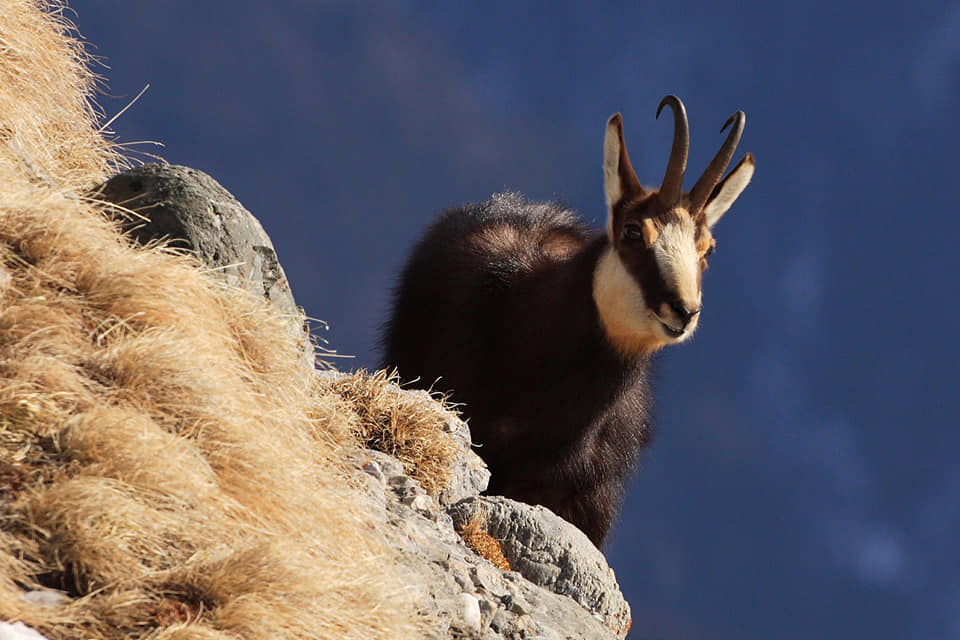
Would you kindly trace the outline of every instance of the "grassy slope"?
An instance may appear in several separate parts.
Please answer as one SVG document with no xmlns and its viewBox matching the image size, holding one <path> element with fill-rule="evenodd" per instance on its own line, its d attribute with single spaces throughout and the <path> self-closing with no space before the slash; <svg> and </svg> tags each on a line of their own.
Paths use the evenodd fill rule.
<svg viewBox="0 0 960 640">
<path fill-rule="evenodd" d="M 373 638 L 420 637 L 424 624 L 375 527 L 340 460 L 357 439 L 387 441 L 428 484 L 442 482 L 445 450 L 439 433 L 440 409 L 405 405 L 381 378 L 357 376 L 337 385 L 319 382 L 303 363 L 277 312 L 242 292 L 212 283 L 189 259 L 158 249 L 132 249 L 84 193 L 124 163 L 98 130 L 99 117 L 90 101 L 95 81 L 84 52 L 57 5 L 37 0 L 5 0 L 0 7 L 0 562 L 0 619 L 25 622 L 52 638 L 170 637 Z M 23 599 L 24 588 L 56 587 L 70 594 L 68 606 L 42 606 Z"/>
</svg>

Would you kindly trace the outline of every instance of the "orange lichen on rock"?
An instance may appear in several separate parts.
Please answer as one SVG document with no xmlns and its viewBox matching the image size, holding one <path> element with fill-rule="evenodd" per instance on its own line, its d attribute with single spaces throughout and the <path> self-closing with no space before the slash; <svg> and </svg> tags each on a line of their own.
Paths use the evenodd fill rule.
<svg viewBox="0 0 960 640">
<path fill-rule="evenodd" d="M 512 571 L 511 565 L 504 554 L 500 542 L 488 533 L 479 518 L 475 517 L 467 522 L 464 526 L 457 529 L 457 533 L 461 536 L 467 546 L 499 568 L 506 571 Z"/>
</svg>

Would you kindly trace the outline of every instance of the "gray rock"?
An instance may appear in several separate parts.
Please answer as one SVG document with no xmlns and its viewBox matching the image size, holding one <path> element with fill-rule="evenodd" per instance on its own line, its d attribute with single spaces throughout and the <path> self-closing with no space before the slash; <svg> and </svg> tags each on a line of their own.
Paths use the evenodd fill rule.
<svg viewBox="0 0 960 640">
<path fill-rule="evenodd" d="M 363 463 L 361 467 L 367 474 L 381 482 L 385 482 L 385 477 L 381 468 L 377 462 L 369 459 Z"/>
<path fill-rule="evenodd" d="M 604 556 L 581 531 L 542 506 L 531 506 L 499 496 L 484 496 L 465 499 L 448 510 L 456 527 L 461 526 L 472 520 L 482 523 L 487 532 L 500 543 L 504 554 L 512 567 L 529 581 L 559 594 L 569 596 L 593 614 L 599 617 L 609 628 L 627 631 L 631 617 L 629 606 L 623 597 L 613 571 L 609 567 Z"/>
<path fill-rule="evenodd" d="M 362 452 L 367 456 L 371 464 L 376 465 L 383 475 L 384 482 L 386 482 L 386 478 L 403 475 L 403 468 L 401 463 L 394 457 L 382 452 L 370 449 L 367 449 Z"/>
<path fill-rule="evenodd" d="M 0 622 L 0 640 L 46 640 L 46 637 L 30 627 L 26 626 L 21 622 L 17 622 L 12 624 L 4 622 Z"/>
<path fill-rule="evenodd" d="M 451 473 L 451 478 L 447 487 L 440 491 L 438 499 L 442 506 L 448 507 L 468 497 L 478 495 L 487 489 L 490 477 L 490 473 L 485 462 L 473 451 L 470 431 L 468 425 L 458 418 L 452 417 L 444 426 L 463 451 L 462 455 L 455 459 Z M 425 393 L 427 392 L 409 390 L 408 393 Z"/>
<path fill-rule="evenodd" d="M 24 591 L 23 595 L 24 599 L 35 605 L 51 607 L 60 606 L 65 606 L 71 602 L 70 597 L 63 591 L 52 589 L 37 589 Z"/>
<path fill-rule="evenodd" d="M 479 601 L 477 597 L 469 593 L 463 593 L 459 595 L 461 606 L 459 621 L 463 630 L 475 633 L 479 633 L 482 628 L 482 616 Z"/>
<path fill-rule="evenodd" d="M 144 245 L 161 241 L 191 251 L 205 264 L 213 268 L 210 273 L 230 285 L 239 286 L 267 299 L 290 318 L 290 330 L 298 339 L 306 338 L 304 315 L 296 304 L 272 243 L 257 219 L 249 212 L 225 189 L 206 173 L 186 167 L 163 164 L 148 164 L 128 170 L 113 177 L 94 191 L 94 198 L 120 206 L 108 209 L 132 239 Z M 309 340 L 304 339 L 304 349 L 313 352 Z"/>
<path fill-rule="evenodd" d="M 581 548 L 574 547 L 560 560 L 541 554 L 536 561 L 546 566 L 553 562 L 563 567 L 582 566 L 577 579 L 570 581 L 559 579 L 563 569 L 557 568 L 550 585 L 539 586 L 515 572 L 501 571 L 467 547 L 456 532 L 453 519 L 443 510 L 438 499 L 426 493 L 416 481 L 403 474 L 400 462 L 383 453 L 369 450 L 350 454 L 360 481 L 369 489 L 370 503 L 364 508 L 381 512 L 384 534 L 398 553 L 398 561 L 408 575 L 410 588 L 417 591 L 422 614 L 437 621 L 435 638 L 479 638 L 486 639 L 541 638 L 549 639 L 584 638 L 608 639 L 621 638 L 627 633 L 624 625 L 614 626 L 603 617 L 604 606 L 594 610 L 565 595 L 550 590 L 560 585 L 586 599 L 593 584 L 587 575 L 590 561 L 574 558 Z M 546 532 L 561 528 L 552 520 L 560 520 L 544 509 L 519 505 L 529 510 L 528 519 L 534 520 L 545 513 L 548 525 L 529 524 L 528 529 L 540 529 Z M 474 496 L 460 502 L 450 512 L 466 515 L 473 503 L 484 504 L 487 499 Z M 593 600 L 614 601 L 613 593 L 604 597 L 593 596 Z M 604 575 L 613 575 L 604 563 L 597 569 Z M 380 479 L 369 471 L 374 463 L 380 472 Z M 600 555 L 587 541 L 586 553 Z M 513 559 L 523 564 L 522 558 L 516 554 Z M 602 583 L 602 577 L 593 582 Z"/>
</svg>

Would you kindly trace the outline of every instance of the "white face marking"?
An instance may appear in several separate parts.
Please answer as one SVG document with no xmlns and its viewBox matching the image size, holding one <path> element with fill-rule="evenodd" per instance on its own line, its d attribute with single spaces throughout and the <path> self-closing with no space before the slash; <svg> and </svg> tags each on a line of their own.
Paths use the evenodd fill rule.
<svg viewBox="0 0 960 640">
<path fill-rule="evenodd" d="M 692 320 L 687 330 L 679 337 L 668 334 L 655 314 L 646 304 L 641 288 L 625 268 L 616 251 L 611 247 L 606 250 L 599 260 L 594 274 L 593 295 L 603 328 L 608 339 L 615 348 L 628 355 L 652 352 L 668 344 L 682 342 L 691 335 L 696 325 L 696 317 Z M 662 317 L 671 325 L 679 325 L 680 321 L 669 314 Z"/>
<path fill-rule="evenodd" d="M 613 345 L 625 353 L 631 353 L 654 349 L 661 338 L 655 326 L 656 320 L 652 318 L 644 299 L 642 291 L 632 276 L 627 272 L 615 250 L 610 246 L 600 258 L 594 273 L 593 295 L 606 335 Z M 650 344 L 654 346 L 643 349 Z"/>
<path fill-rule="evenodd" d="M 695 226 L 689 215 L 683 215 L 681 221 L 665 225 L 653 247 L 654 255 L 663 278 L 669 288 L 677 293 L 681 301 L 699 304 L 700 295 L 698 289 L 697 278 L 699 274 L 699 260 L 695 244 Z"/>
<path fill-rule="evenodd" d="M 687 212 L 681 212 L 679 220 L 665 225 L 653 247 L 654 254 L 661 276 L 668 288 L 677 295 L 681 304 L 689 310 L 699 309 L 701 301 L 701 293 L 698 282 L 699 276 L 699 259 L 695 244 L 695 224 Z M 684 323 L 669 306 L 664 304 L 657 311 L 660 320 L 673 328 L 682 329 Z M 684 335 L 679 338 L 684 339 L 692 333 L 696 326 L 698 316 L 693 316 Z"/>
</svg>

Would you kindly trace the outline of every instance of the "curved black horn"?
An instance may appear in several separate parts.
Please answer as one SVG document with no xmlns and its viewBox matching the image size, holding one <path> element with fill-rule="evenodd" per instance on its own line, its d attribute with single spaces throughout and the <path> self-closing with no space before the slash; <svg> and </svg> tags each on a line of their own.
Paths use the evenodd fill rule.
<svg viewBox="0 0 960 640">
<path fill-rule="evenodd" d="M 743 111 L 737 111 L 729 118 L 721 129 L 722 133 L 728 126 L 733 125 L 724 143 L 695 185 L 690 193 L 690 216 L 696 216 L 701 212 L 711 194 L 725 172 L 739 142 L 745 126 L 745 115 Z"/>
<path fill-rule="evenodd" d="M 664 106 L 669 105 L 673 111 L 674 117 L 674 134 L 671 152 L 663 181 L 659 193 L 660 202 L 669 208 L 675 205 L 680 201 L 683 178 L 686 167 L 689 148 L 689 126 L 685 108 L 681 100 L 674 95 L 667 95 L 660 101 L 656 114 L 658 119 Z"/>
</svg>

